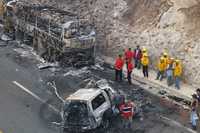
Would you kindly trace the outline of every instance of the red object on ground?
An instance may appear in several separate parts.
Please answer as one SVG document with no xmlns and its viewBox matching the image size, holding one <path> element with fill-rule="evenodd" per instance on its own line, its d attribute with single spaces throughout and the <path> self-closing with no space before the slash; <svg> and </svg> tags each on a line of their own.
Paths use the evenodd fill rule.
<svg viewBox="0 0 200 133">
<path fill-rule="evenodd" d="M 121 58 L 117 58 L 115 64 L 115 69 L 120 70 L 122 70 L 124 63 L 123 59 Z"/>
<path fill-rule="evenodd" d="M 131 102 L 127 102 L 129 103 L 122 104 L 120 105 L 120 109 L 121 115 L 124 119 L 128 119 L 134 116 L 134 104 Z"/>
</svg>

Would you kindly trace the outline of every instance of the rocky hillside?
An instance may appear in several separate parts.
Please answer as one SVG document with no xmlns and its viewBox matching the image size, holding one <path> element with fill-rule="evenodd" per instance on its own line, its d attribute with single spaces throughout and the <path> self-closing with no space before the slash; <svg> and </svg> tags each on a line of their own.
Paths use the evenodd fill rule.
<svg viewBox="0 0 200 133">
<path fill-rule="evenodd" d="M 50 4 L 66 10 L 70 10 L 80 15 L 81 18 L 87 18 L 91 20 L 96 26 L 97 32 L 98 52 L 104 55 L 114 57 L 125 48 L 129 47 L 133 48 L 137 45 L 143 46 L 149 49 L 149 54 L 151 58 L 152 62 L 152 69 L 154 65 L 156 60 L 162 51 L 166 50 L 174 57 L 176 57 L 182 60 L 184 67 L 184 81 L 191 83 L 200 84 L 200 53 L 200 41 L 199 37 L 200 31 L 200 0 L 58 0 L 39 0 L 43 3 Z"/>
</svg>

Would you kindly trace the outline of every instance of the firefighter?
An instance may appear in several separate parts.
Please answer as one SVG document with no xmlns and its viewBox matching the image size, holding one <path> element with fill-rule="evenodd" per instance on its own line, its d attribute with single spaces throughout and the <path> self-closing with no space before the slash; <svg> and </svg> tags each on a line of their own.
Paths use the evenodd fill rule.
<svg viewBox="0 0 200 133">
<path fill-rule="evenodd" d="M 173 79 L 174 81 L 173 76 L 174 62 L 174 58 L 170 58 L 168 61 L 168 66 L 166 71 L 167 77 L 167 85 L 170 86 L 173 84 Z"/>
<path fill-rule="evenodd" d="M 176 88 L 179 89 L 180 89 L 180 80 L 182 73 L 182 67 L 180 61 L 181 60 L 176 60 L 175 62 L 174 71 L 175 85 Z"/>
<path fill-rule="evenodd" d="M 125 50 L 125 54 L 123 55 L 125 55 L 125 59 L 127 67 L 128 69 L 128 62 L 131 60 L 133 60 L 134 53 L 131 49 L 130 47 L 128 50 Z"/>
<path fill-rule="evenodd" d="M 124 63 L 123 58 L 122 60 L 122 55 L 119 55 L 115 62 L 115 80 L 117 81 L 119 81 L 117 80 L 122 81 L 122 71 Z"/>
<path fill-rule="evenodd" d="M 168 62 L 168 58 L 169 60 L 168 55 L 165 51 L 163 54 L 163 56 L 164 62 L 167 67 Z"/>
<path fill-rule="evenodd" d="M 169 57 L 167 52 L 164 52 L 162 58 L 163 56 L 165 67 L 165 69 L 163 77 L 166 78 L 167 74 L 166 72 L 169 60 Z"/>
<path fill-rule="evenodd" d="M 161 57 L 157 66 L 158 67 L 158 71 L 156 80 L 159 80 L 159 78 L 161 82 L 162 80 L 164 75 L 165 69 L 165 64 L 164 59 L 165 58 Z"/>
<path fill-rule="evenodd" d="M 148 69 L 149 61 L 148 54 L 146 53 L 144 53 L 142 57 L 141 61 L 143 72 L 144 77 L 147 77 L 148 79 Z"/>
<path fill-rule="evenodd" d="M 127 76 L 128 82 L 130 84 L 132 84 L 132 80 L 131 82 L 132 79 L 131 76 L 133 68 L 133 64 L 131 58 L 128 62 Z"/>
<path fill-rule="evenodd" d="M 125 128 L 131 128 L 133 116 L 135 115 L 134 112 L 135 105 L 134 104 L 132 101 L 126 101 L 125 99 L 124 104 L 123 102 L 120 106 L 120 112 L 123 122 L 124 129 Z"/>
</svg>

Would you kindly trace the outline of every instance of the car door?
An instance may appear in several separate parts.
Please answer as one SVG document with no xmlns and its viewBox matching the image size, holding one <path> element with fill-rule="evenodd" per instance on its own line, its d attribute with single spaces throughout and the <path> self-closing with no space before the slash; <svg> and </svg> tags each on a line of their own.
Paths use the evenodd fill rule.
<svg viewBox="0 0 200 133">
<path fill-rule="evenodd" d="M 98 124 L 99 126 L 101 123 L 102 117 L 105 111 L 109 108 L 110 108 L 110 103 L 108 97 L 105 96 L 107 95 L 102 92 L 94 98 L 91 102 L 92 107 L 93 111 L 93 113 Z"/>
</svg>

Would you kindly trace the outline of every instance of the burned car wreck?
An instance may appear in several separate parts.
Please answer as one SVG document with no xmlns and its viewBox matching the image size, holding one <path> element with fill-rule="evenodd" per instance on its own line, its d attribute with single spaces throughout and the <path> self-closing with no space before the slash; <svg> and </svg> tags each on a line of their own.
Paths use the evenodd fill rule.
<svg viewBox="0 0 200 133">
<path fill-rule="evenodd" d="M 86 19 L 82 19 L 78 17 L 78 15 L 68 11 L 62 10 L 48 5 L 40 4 L 39 2 L 35 2 L 37 3 L 20 0 L 22 1 L 16 1 L 14 0 L 7 3 L 6 7 L 6 12 L 4 16 L 4 21 L 5 25 L 4 28 L 5 34 L 7 34 L 14 39 L 21 41 L 21 43 L 30 44 L 38 54 L 48 62 L 52 62 L 59 61 L 62 66 L 69 66 L 80 67 L 86 65 L 94 64 L 95 35 L 96 36 L 94 25 L 90 23 L 90 21 Z"/>
<path fill-rule="evenodd" d="M 104 129 L 108 128 L 110 124 L 111 119 L 115 116 L 119 115 L 119 111 L 118 107 L 123 101 L 124 96 L 119 94 L 110 87 L 108 86 L 103 86 L 105 87 L 90 88 L 86 88 L 80 89 L 75 92 L 65 99 L 62 99 L 56 91 L 57 95 L 63 102 L 63 107 L 61 111 L 62 123 L 61 121 L 60 126 L 64 132 L 84 132 L 88 131 L 101 127 Z"/>
</svg>

